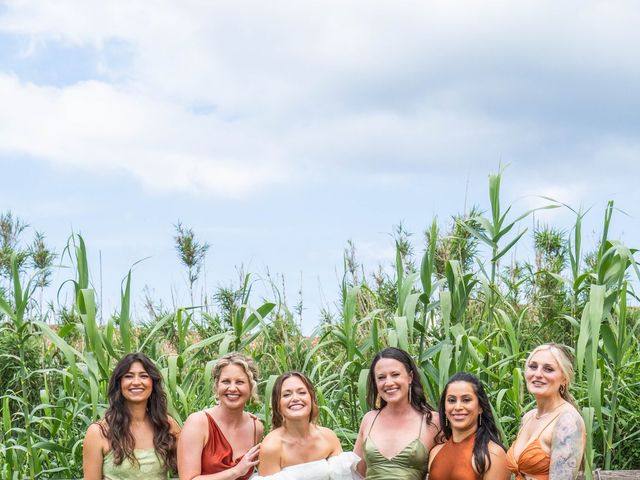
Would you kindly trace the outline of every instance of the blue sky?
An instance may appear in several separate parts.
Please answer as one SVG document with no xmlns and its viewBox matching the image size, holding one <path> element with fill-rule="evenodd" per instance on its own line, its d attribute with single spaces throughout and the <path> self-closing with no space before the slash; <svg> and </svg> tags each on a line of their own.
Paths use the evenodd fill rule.
<svg viewBox="0 0 640 480">
<path fill-rule="evenodd" d="M 320 306 L 337 301 L 343 249 L 350 238 L 355 242 L 360 260 L 370 269 L 393 260 L 392 226 L 402 220 L 414 236 L 419 252 L 421 233 L 435 215 L 444 220 L 474 203 L 487 207 L 487 176 L 506 163 L 503 197 L 522 211 L 542 202 L 536 195 L 548 195 L 574 206 L 594 207 L 585 224 L 587 240 L 592 242 L 608 198 L 629 215 L 617 215 L 613 234 L 633 246 L 639 245 L 640 63 L 638 57 L 640 9 L 633 1 L 417 2 L 334 1 L 318 2 L 160 2 L 156 3 L 8 1 L 0 9 L 0 167 L 3 174 L 0 204 L 43 232 L 59 252 L 72 229 L 83 233 L 90 250 L 94 280 L 98 288 L 98 251 L 102 256 L 105 311 L 115 308 L 121 279 L 136 260 L 151 256 L 134 270 L 134 292 L 139 304 L 144 284 L 167 303 L 187 301 L 185 278 L 172 246 L 173 224 L 180 220 L 211 246 L 207 260 L 207 288 L 236 281 L 236 266 L 243 265 L 258 277 L 284 274 L 288 302 L 293 304 L 302 285 L 307 331 L 316 323 Z M 569 229 L 573 219 L 568 211 L 554 209 L 536 218 Z"/>
</svg>

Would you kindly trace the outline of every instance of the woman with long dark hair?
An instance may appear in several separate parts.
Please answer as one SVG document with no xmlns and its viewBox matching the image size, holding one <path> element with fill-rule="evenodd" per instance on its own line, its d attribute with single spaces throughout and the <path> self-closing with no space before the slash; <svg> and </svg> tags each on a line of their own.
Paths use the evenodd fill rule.
<svg viewBox="0 0 640 480">
<path fill-rule="evenodd" d="M 435 438 L 439 431 L 439 421 L 435 413 L 435 409 L 429 405 L 426 399 L 416 364 L 408 353 L 400 349 L 389 347 L 376 354 L 370 366 L 367 387 L 367 402 L 371 410 L 363 417 L 354 449 L 355 454 L 363 458 L 358 467 L 359 474 L 366 475 L 366 480 L 423 480 L 426 474 L 429 452 L 435 444 Z"/>
<path fill-rule="evenodd" d="M 510 473 L 506 466 L 506 453 L 496 426 L 488 398 L 480 381 L 472 374 L 461 372 L 451 377 L 445 387 L 440 400 L 439 413 L 444 443 L 435 446 L 430 453 L 429 480 L 508 480 Z"/>
<path fill-rule="evenodd" d="M 359 459 L 352 453 L 344 453 L 336 434 L 330 429 L 316 424 L 319 411 L 315 389 L 309 379 L 302 373 L 293 371 L 280 375 L 276 381 L 272 393 L 272 419 L 273 429 L 265 438 L 261 446 L 258 469 L 259 475 L 251 480 L 352 480 L 355 467 Z"/>
<path fill-rule="evenodd" d="M 253 359 L 239 352 L 231 352 L 220 358 L 216 363 L 212 373 L 215 394 L 219 398 L 216 406 L 191 414 L 185 422 L 178 447 L 179 479 L 184 480 L 247 480 L 252 474 L 257 461 L 263 430 L 262 424 L 256 417 L 245 410 L 247 403 L 258 398 L 257 393 L 258 371 Z"/>
<path fill-rule="evenodd" d="M 585 425 L 570 392 L 570 386 L 573 379 L 573 356 L 567 347 L 561 344 L 550 343 L 537 346 L 526 359 L 524 375 L 528 391 L 535 397 L 536 408 L 524 414 L 517 437 L 507 453 L 507 466 L 515 475 L 518 480 L 565 480 L 578 478 L 585 446 Z"/>
<path fill-rule="evenodd" d="M 109 406 L 102 421 L 91 424 L 87 431 L 83 446 L 83 468 L 85 480 L 155 480 L 166 479 L 169 472 L 176 472 L 176 444 L 180 429 L 177 424 L 167 413 L 167 400 L 162 384 L 162 377 L 159 370 L 149 358 L 142 353 L 130 353 L 121 359 L 113 370 L 108 387 Z"/>
</svg>

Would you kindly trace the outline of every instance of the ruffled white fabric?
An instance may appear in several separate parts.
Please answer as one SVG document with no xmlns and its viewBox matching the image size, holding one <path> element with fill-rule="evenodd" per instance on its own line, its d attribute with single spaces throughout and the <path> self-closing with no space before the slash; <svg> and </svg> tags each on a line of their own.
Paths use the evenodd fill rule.
<svg viewBox="0 0 640 480">
<path fill-rule="evenodd" d="M 254 475 L 248 480 L 359 480 L 363 478 L 354 470 L 361 459 L 352 452 L 344 452 L 340 454 L 326 459 L 286 467 L 281 471 L 272 475 L 264 476 Z"/>
</svg>

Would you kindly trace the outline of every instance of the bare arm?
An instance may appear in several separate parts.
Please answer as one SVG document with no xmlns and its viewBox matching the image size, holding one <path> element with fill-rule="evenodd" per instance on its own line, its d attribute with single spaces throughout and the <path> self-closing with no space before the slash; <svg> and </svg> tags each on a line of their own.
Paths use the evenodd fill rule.
<svg viewBox="0 0 640 480">
<path fill-rule="evenodd" d="M 488 446 L 491 465 L 484 475 L 482 480 L 507 480 L 512 476 L 506 465 L 506 452 L 498 445 L 492 442 L 490 442 Z"/>
<path fill-rule="evenodd" d="M 277 432 L 273 431 L 265 437 L 259 452 L 259 460 L 258 471 L 260 476 L 272 475 L 281 471 L 281 459 L 282 455 L 280 438 Z"/>
<path fill-rule="evenodd" d="M 583 420 L 577 411 L 567 411 L 559 416 L 554 427 L 551 449 L 551 460 L 549 474 L 549 480 L 573 480 L 577 478 L 584 450 L 585 428 Z"/>
<path fill-rule="evenodd" d="M 376 411 L 369 411 L 363 418 L 361 422 L 360 427 L 354 448 L 354 453 L 362 459 L 357 466 L 357 472 L 364 477 L 366 477 L 366 472 L 367 468 L 364 459 L 364 445 L 366 438 L 366 434 L 373 418 L 376 414 Z"/>
<path fill-rule="evenodd" d="M 326 427 L 322 427 L 326 437 L 331 447 L 331 452 L 329 456 L 334 456 L 338 455 L 343 452 L 342 447 L 338 438 L 334 431 Z"/>
<path fill-rule="evenodd" d="M 94 422 L 88 429 L 83 444 L 83 472 L 85 480 L 102 480 L 103 476 L 103 472 L 102 469 L 104 457 L 103 451 L 104 439 L 98 424 Z"/>
<path fill-rule="evenodd" d="M 427 424 L 425 418 L 422 432 L 421 439 L 428 452 L 436 445 L 439 435 L 441 431 L 439 415 L 437 411 L 433 411 L 432 414 L 431 424 Z"/>
<path fill-rule="evenodd" d="M 199 412 L 189 416 L 179 436 L 177 456 L 178 464 L 179 480 L 234 480 L 244 474 L 252 467 L 257 464 L 257 456 L 260 448 L 259 445 L 253 447 L 248 451 L 237 465 L 224 471 L 213 474 L 205 475 L 201 474 L 202 470 L 201 459 L 204 446 L 206 442 L 206 437 L 208 430 L 208 425 L 203 413 Z"/>
<path fill-rule="evenodd" d="M 443 447 L 444 444 L 441 444 L 434 446 L 429 452 L 428 471 L 432 470 L 431 469 L 432 464 L 435 458 L 438 453 Z"/>
</svg>

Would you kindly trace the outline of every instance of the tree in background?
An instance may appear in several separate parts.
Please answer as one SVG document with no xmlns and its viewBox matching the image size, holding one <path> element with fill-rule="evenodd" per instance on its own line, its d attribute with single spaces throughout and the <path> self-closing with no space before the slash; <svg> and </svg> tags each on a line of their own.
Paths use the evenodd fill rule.
<svg viewBox="0 0 640 480">
<path fill-rule="evenodd" d="M 194 285 L 198 279 L 202 270 L 206 254 L 210 246 L 208 243 L 201 243 L 196 240 L 193 229 L 185 227 L 180 221 L 174 226 L 176 233 L 174 237 L 175 247 L 178 253 L 181 263 L 187 268 L 188 274 L 188 281 L 191 303 L 192 307 L 195 304 L 193 291 Z"/>
</svg>

